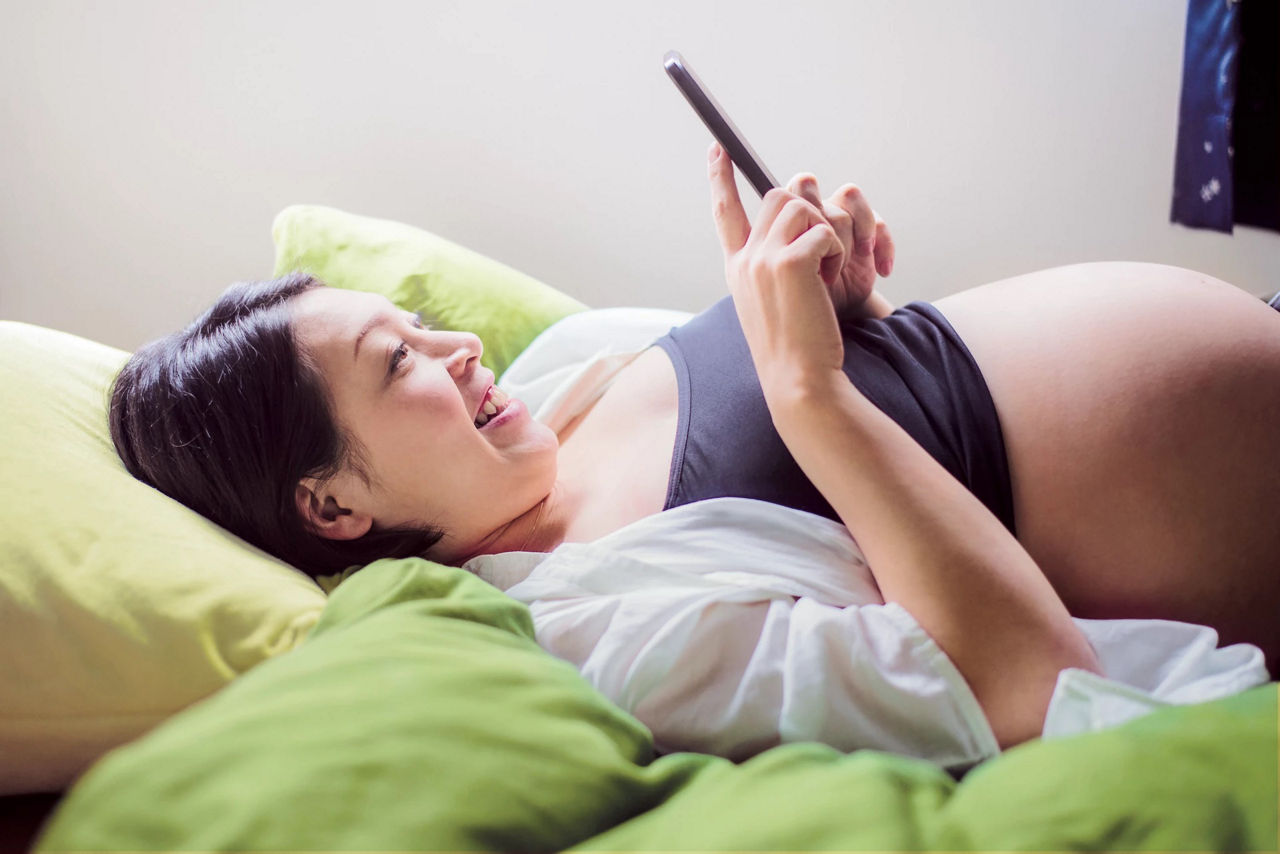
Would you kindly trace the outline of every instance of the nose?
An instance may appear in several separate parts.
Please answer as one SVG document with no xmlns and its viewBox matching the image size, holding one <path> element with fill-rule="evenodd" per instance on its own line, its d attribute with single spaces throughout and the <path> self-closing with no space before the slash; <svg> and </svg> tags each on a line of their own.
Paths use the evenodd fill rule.
<svg viewBox="0 0 1280 854">
<path fill-rule="evenodd" d="M 447 345 L 447 362 L 449 373 L 455 377 L 461 377 L 472 367 L 471 362 L 478 362 L 483 350 L 483 344 L 479 336 L 469 332 L 449 333 L 453 339 Z"/>
</svg>

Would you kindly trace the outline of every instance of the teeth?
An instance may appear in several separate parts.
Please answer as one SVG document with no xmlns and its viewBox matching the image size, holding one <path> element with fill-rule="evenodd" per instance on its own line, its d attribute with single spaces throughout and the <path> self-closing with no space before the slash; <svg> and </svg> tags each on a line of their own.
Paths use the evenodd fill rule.
<svg viewBox="0 0 1280 854">
<path fill-rule="evenodd" d="M 492 417 L 505 408 L 509 401 L 508 396 L 495 386 L 491 390 L 488 398 L 484 403 L 481 410 L 475 422 L 477 426 L 482 426 L 488 422 Z"/>
</svg>

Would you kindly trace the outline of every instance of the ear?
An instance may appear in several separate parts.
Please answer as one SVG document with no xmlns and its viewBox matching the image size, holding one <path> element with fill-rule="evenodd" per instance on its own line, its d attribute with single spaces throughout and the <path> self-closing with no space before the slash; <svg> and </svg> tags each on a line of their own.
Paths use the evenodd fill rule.
<svg viewBox="0 0 1280 854">
<path fill-rule="evenodd" d="M 351 540 L 361 537 L 371 529 L 373 520 L 371 515 L 341 506 L 332 494 L 320 495 L 323 490 L 318 482 L 311 478 L 306 478 L 299 482 L 295 490 L 295 505 L 306 526 L 315 533 L 325 538 L 337 540 Z"/>
</svg>

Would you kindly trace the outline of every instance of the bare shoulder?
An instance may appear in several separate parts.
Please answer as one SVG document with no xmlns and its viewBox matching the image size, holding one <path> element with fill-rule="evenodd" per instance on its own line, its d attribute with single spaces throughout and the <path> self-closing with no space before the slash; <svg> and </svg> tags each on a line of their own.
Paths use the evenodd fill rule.
<svg viewBox="0 0 1280 854">
<path fill-rule="evenodd" d="M 576 425 L 571 435 L 562 437 L 560 464 L 565 473 L 586 485 L 586 492 L 592 496 L 570 527 L 566 540 L 585 543 L 663 509 L 678 420 L 679 404 L 677 380 L 670 358 L 657 345 L 645 351 L 621 370 L 604 393 Z"/>
</svg>

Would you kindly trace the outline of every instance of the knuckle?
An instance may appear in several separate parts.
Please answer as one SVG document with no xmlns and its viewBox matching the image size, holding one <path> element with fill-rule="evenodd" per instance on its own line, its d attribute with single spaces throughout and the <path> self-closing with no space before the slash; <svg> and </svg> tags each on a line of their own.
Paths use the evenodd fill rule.
<svg viewBox="0 0 1280 854">
<path fill-rule="evenodd" d="M 793 215 L 797 215 L 803 212 L 816 210 L 810 202 L 802 198 L 793 198 L 785 205 L 784 210 Z"/>
<path fill-rule="evenodd" d="M 859 186 L 851 183 L 847 183 L 840 188 L 839 192 L 841 196 L 848 200 L 853 201 L 861 200 L 864 196 Z"/>
<path fill-rule="evenodd" d="M 793 251 L 785 253 L 779 258 L 778 265 L 780 269 L 793 269 L 799 266 L 804 261 L 803 257 Z"/>
<path fill-rule="evenodd" d="M 775 187 L 768 190 L 762 200 L 763 202 L 778 202 L 784 198 L 790 197 L 790 193 L 784 189 L 779 187 Z"/>
</svg>

